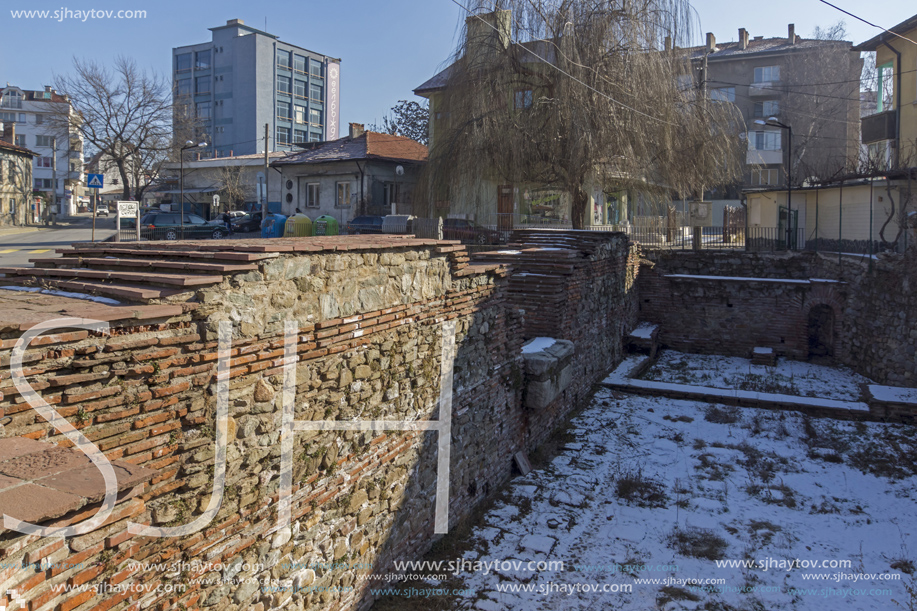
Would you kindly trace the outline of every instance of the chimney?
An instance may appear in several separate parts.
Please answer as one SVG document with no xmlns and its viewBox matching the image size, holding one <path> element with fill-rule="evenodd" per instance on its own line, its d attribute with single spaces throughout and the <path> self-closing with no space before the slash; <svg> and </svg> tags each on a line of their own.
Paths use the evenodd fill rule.
<svg viewBox="0 0 917 611">
<path fill-rule="evenodd" d="M 240 19 L 230 19 L 232 20 L 227 20 L 227 26 L 236 25 L 244 25 L 244 21 Z"/>
<path fill-rule="evenodd" d="M 739 47 L 743 50 L 747 49 L 749 40 L 749 36 L 748 32 L 745 28 L 741 28 L 738 30 L 739 36 Z"/>
<path fill-rule="evenodd" d="M 665 51 L 671 51 L 672 49 L 672 40 L 671 36 L 666 36 L 664 40 L 664 45 Z"/>
<path fill-rule="evenodd" d="M 11 144 L 15 144 L 15 122 L 10 122 L 8 123 L 0 123 L 0 140 L 8 142 Z"/>
<path fill-rule="evenodd" d="M 794 24 L 788 24 L 788 44 L 796 44 L 795 26 Z"/>
<path fill-rule="evenodd" d="M 349 123 L 349 135 L 351 139 L 356 138 L 360 136 L 365 132 L 365 128 L 364 124 L 356 123 Z"/>
<path fill-rule="evenodd" d="M 715 35 L 711 32 L 706 33 L 706 49 L 707 53 L 714 53 L 716 46 Z"/>
<path fill-rule="evenodd" d="M 511 10 L 497 10 L 490 13 L 469 16 L 466 20 L 466 35 L 465 54 L 467 62 L 473 66 L 480 63 L 485 56 L 509 47 L 511 40 L 512 14 Z"/>
</svg>

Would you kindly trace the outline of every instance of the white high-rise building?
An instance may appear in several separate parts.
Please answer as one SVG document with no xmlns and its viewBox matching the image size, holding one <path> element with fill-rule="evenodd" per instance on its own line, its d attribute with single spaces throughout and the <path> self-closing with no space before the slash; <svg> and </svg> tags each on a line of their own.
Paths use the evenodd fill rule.
<svg viewBox="0 0 917 611">
<path fill-rule="evenodd" d="M 82 193 L 84 184 L 83 165 L 83 138 L 79 133 L 61 134 L 54 130 L 52 116 L 64 111 L 72 114 L 72 106 L 68 98 L 59 94 L 48 85 L 41 91 L 26 90 L 9 84 L 0 90 L 0 123 L 13 125 L 15 130 L 15 143 L 39 154 L 33 161 L 33 188 L 36 196 L 42 197 L 43 206 L 56 203 L 61 206 L 54 211 L 64 218 L 76 212 L 78 198 Z M 36 210 L 38 217 L 43 218 L 46 210 Z M 48 207 L 49 213 L 54 207 Z"/>
</svg>

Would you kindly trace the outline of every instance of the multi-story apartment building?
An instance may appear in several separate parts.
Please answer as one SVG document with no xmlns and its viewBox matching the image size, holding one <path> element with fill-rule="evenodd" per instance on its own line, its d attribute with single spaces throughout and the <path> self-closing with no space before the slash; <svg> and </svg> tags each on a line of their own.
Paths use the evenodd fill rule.
<svg viewBox="0 0 917 611">
<path fill-rule="evenodd" d="M 874 169 L 917 167 L 917 69 L 917 45 L 911 44 L 917 34 L 917 14 L 890 29 L 856 46 L 855 51 L 876 52 L 876 100 L 871 112 L 862 118 L 862 141 L 868 151 L 868 158 Z"/>
<path fill-rule="evenodd" d="M 712 100 L 733 103 L 739 111 L 746 130 L 748 144 L 743 184 L 706 194 L 712 200 L 738 199 L 741 188 L 784 186 L 787 181 L 787 168 L 791 170 L 792 184 L 800 184 L 810 177 L 826 178 L 855 169 L 859 145 L 859 79 L 863 63 L 849 41 L 836 40 L 804 39 L 796 35 L 794 25 L 790 23 L 786 38 L 751 37 L 746 29 L 739 29 L 737 42 L 717 43 L 712 33 L 707 34 L 706 45 L 687 49 L 692 74 L 684 77 L 686 87 L 696 87 Z"/>
<path fill-rule="evenodd" d="M 77 197 L 82 195 L 83 181 L 83 137 L 71 129 L 69 134 L 59 132 L 61 113 L 73 113 L 69 99 L 59 94 L 49 86 L 40 91 L 25 90 L 15 86 L 8 85 L 0 90 L 0 123 L 15 124 L 15 145 L 34 151 L 37 155 L 33 161 L 33 189 L 42 199 L 42 206 L 48 206 L 47 210 L 40 210 L 38 215 L 53 214 L 68 216 L 76 211 Z"/>
<path fill-rule="evenodd" d="M 232 19 L 223 26 L 211 28 L 212 38 L 209 42 L 173 48 L 173 81 L 175 102 L 187 115 L 197 118 L 202 137 L 209 145 L 203 156 L 224 156 L 253 154 L 264 151 L 264 125 L 269 124 L 269 151 L 292 151 L 298 143 L 337 139 L 340 119 L 340 60 L 282 41 L 276 36 L 246 25 L 240 19 Z"/>
</svg>

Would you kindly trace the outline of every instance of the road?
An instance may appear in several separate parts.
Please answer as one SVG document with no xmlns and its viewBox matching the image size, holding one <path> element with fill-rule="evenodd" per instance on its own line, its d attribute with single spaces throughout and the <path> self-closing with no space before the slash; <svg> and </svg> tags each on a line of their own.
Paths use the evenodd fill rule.
<svg viewBox="0 0 917 611">
<path fill-rule="evenodd" d="M 92 240 L 92 218 L 86 214 L 70 218 L 67 227 L 49 228 L 42 228 L 37 231 L 33 230 L 21 233 L 12 233 L 0 232 L 0 267 L 30 267 L 29 259 L 58 257 L 56 249 L 69 246 L 75 242 L 87 242 Z M 113 234 L 115 222 L 113 217 L 108 218 L 102 217 L 97 219 L 95 237 L 97 241 L 101 241 Z"/>
</svg>

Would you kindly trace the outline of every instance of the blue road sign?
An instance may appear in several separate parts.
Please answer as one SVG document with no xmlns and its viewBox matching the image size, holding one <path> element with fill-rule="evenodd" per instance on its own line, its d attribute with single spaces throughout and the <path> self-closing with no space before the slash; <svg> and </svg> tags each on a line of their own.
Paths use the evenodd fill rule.
<svg viewBox="0 0 917 611">
<path fill-rule="evenodd" d="M 87 187 L 101 189 L 104 185 L 104 176 L 101 174 L 88 174 Z"/>
</svg>

